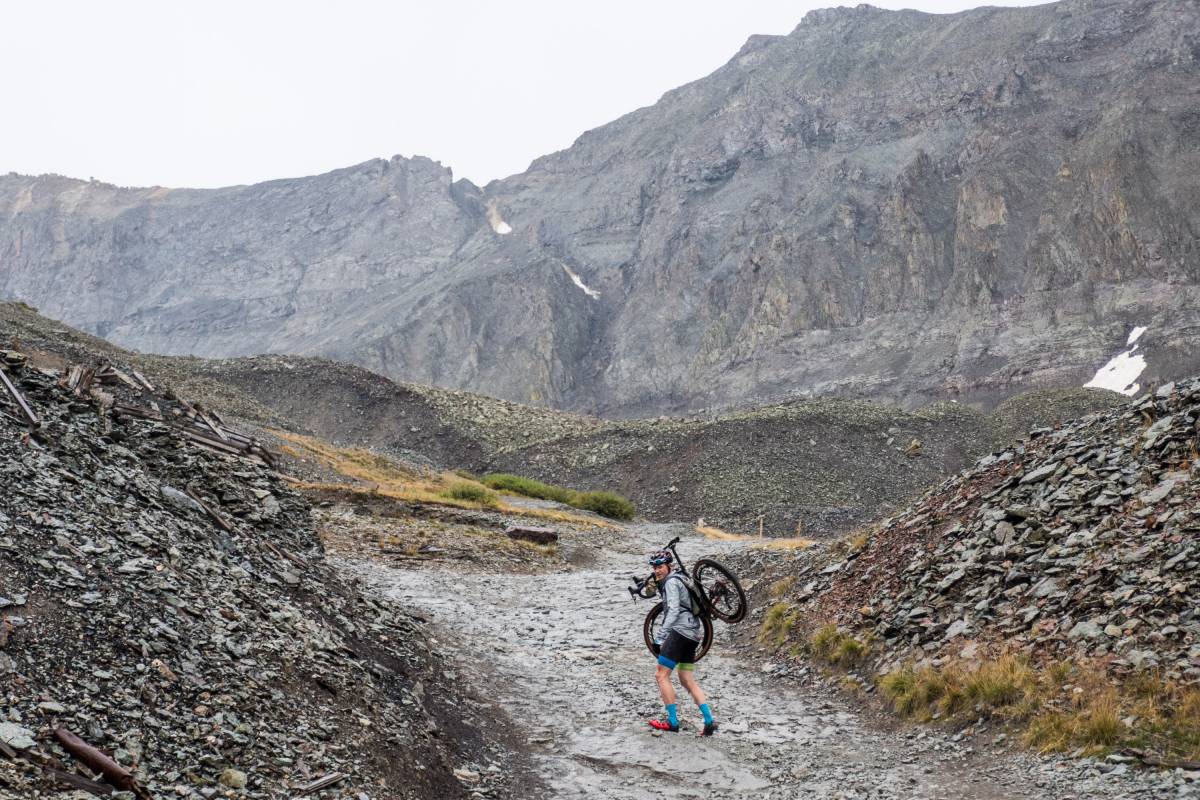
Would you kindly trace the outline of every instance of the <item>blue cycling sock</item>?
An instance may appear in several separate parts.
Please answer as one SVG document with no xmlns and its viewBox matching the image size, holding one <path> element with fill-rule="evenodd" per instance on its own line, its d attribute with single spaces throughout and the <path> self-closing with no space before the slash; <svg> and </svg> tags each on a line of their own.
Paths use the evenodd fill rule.
<svg viewBox="0 0 1200 800">
<path fill-rule="evenodd" d="M 669 725 L 678 726 L 677 704 L 669 704 L 665 706 L 667 712 Z"/>
<path fill-rule="evenodd" d="M 705 724 L 712 724 L 714 720 L 709 705 L 706 703 L 699 705 L 699 709 L 702 713 Z"/>
</svg>

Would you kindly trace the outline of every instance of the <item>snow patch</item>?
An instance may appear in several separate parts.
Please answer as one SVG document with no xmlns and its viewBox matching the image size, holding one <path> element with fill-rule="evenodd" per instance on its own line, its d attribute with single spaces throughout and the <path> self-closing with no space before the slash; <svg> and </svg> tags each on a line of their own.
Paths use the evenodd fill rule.
<svg viewBox="0 0 1200 800">
<path fill-rule="evenodd" d="M 487 208 L 487 219 L 493 230 L 497 234 L 502 235 L 506 235 L 512 232 L 513 228 L 503 219 L 496 207 L 495 201 L 489 201 Z"/>
<path fill-rule="evenodd" d="M 1141 385 L 1135 382 L 1137 378 L 1147 366 L 1144 356 L 1140 354 L 1134 354 L 1132 350 L 1120 353 L 1099 370 L 1091 381 L 1087 383 L 1084 387 L 1108 389 L 1130 396 L 1136 395 Z"/>
<path fill-rule="evenodd" d="M 581 278 L 564 263 L 559 262 L 566 273 L 571 279 L 585 294 L 594 299 L 599 299 L 601 294 L 597 291 L 592 289 L 585 285 Z"/>
<path fill-rule="evenodd" d="M 1126 344 L 1127 349 L 1115 356 L 1096 373 L 1092 380 L 1085 384 L 1085 388 L 1098 388 L 1111 390 L 1130 396 L 1135 396 L 1142 388 L 1136 381 L 1147 365 L 1144 355 L 1137 353 L 1138 348 L 1137 341 L 1148 328 L 1144 326 L 1135 326 L 1129 335 Z"/>
</svg>

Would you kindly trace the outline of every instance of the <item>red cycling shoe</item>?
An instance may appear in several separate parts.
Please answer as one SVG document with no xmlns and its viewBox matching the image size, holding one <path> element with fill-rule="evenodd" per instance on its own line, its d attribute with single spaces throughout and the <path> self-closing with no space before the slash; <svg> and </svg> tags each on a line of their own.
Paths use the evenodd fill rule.
<svg viewBox="0 0 1200 800">
<path fill-rule="evenodd" d="M 671 725 L 668 721 L 660 719 L 653 719 L 649 721 L 649 725 L 653 728 L 657 730 L 669 732 L 679 732 L 679 725 Z"/>
</svg>

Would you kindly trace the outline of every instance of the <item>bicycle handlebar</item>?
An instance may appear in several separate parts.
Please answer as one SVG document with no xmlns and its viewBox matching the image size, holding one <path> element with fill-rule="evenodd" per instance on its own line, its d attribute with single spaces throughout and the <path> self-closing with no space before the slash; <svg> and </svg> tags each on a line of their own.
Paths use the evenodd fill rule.
<svg viewBox="0 0 1200 800">
<path fill-rule="evenodd" d="M 670 549 L 674 547 L 678 543 L 681 541 L 681 537 L 676 537 L 667 543 L 663 549 Z"/>
</svg>

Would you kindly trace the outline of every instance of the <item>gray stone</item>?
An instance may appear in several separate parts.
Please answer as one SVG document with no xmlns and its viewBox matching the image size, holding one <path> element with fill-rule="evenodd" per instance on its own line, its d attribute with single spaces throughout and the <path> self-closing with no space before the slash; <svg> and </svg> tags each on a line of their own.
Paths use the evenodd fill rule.
<svg viewBox="0 0 1200 800">
<path fill-rule="evenodd" d="M 1077 639 L 1082 638 L 1093 639 L 1098 638 L 1104 635 L 1103 629 L 1099 625 L 1094 622 L 1088 621 L 1080 621 L 1074 625 L 1068 633 L 1068 636 L 1072 639 Z"/>
<path fill-rule="evenodd" d="M 183 510 L 191 510 L 202 514 L 206 513 L 200 504 L 182 492 L 170 486 L 164 484 L 159 487 L 159 491 L 163 498 L 173 505 Z"/>
<path fill-rule="evenodd" d="M 1142 493 L 1138 496 L 1138 500 L 1144 504 L 1149 505 L 1153 505 L 1158 503 L 1167 498 L 1179 480 L 1178 478 L 1173 477 L 1162 481 L 1155 487 Z"/>
<path fill-rule="evenodd" d="M 227 768 L 221 774 L 219 780 L 220 784 L 233 789 L 243 789 L 247 786 L 248 776 L 244 772 L 231 768 Z"/>
<path fill-rule="evenodd" d="M 1054 473 L 1058 468 L 1058 464 L 1051 462 L 1026 473 L 1020 479 L 1020 484 L 1027 484 L 1036 483 L 1046 479 Z"/>
<path fill-rule="evenodd" d="M 970 627 L 970 623 L 965 620 L 955 620 L 948 628 L 944 636 L 944 640 L 951 640 L 965 633 Z"/>
<path fill-rule="evenodd" d="M 966 574 L 964 570 L 959 569 L 951 573 L 941 580 L 936 587 L 936 591 L 940 592 L 944 592 L 963 578 Z"/>
<path fill-rule="evenodd" d="M 0 741 L 15 749 L 22 750 L 33 748 L 36 744 L 32 730 L 10 722 L 0 722 Z"/>
<path fill-rule="evenodd" d="M 1031 596 L 1038 599 L 1048 597 L 1060 591 L 1058 583 L 1052 578 L 1044 578 L 1033 586 L 1030 592 Z"/>
</svg>

